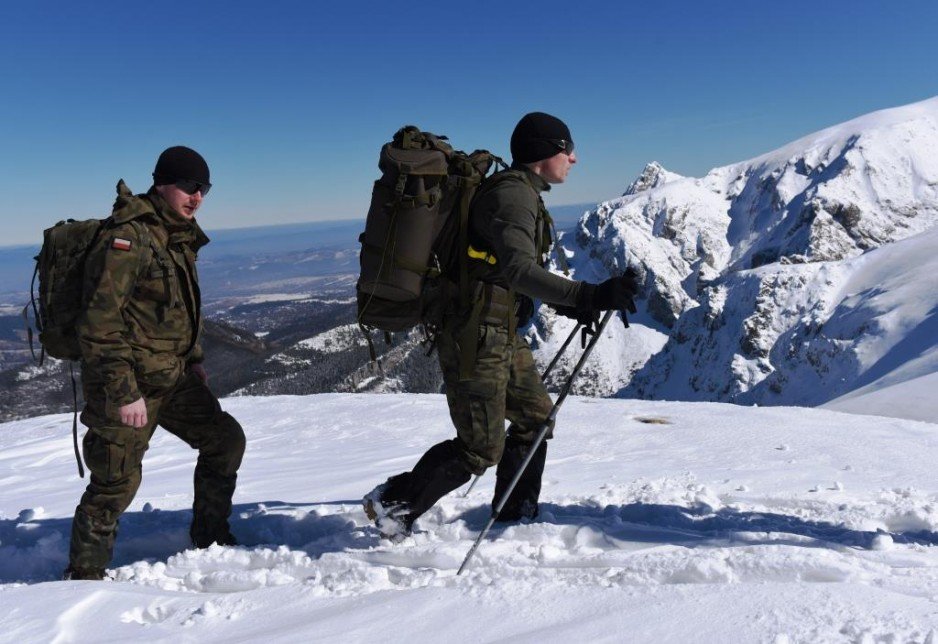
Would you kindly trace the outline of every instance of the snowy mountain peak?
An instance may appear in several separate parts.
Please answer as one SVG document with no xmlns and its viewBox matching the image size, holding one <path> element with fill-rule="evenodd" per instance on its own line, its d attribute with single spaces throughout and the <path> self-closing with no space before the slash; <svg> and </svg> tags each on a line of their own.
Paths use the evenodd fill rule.
<svg viewBox="0 0 938 644">
<path fill-rule="evenodd" d="M 665 184 L 669 182 L 683 178 L 679 175 L 668 171 L 656 161 L 652 161 L 646 165 L 642 172 L 629 186 L 623 194 L 623 196 L 633 195 Z"/>
<path fill-rule="evenodd" d="M 702 178 L 684 178 L 667 172 L 658 163 L 649 164 L 623 197 L 602 203 L 585 214 L 578 227 L 573 265 L 580 279 L 601 280 L 632 264 L 643 277 L 643 291 L 631 329 L 610 331 L 621 349 L 617 360 L 609 360 L 605 374 L 592 378 L 591 391 L 645 397 L 767 404 L 820 404 L 862 387 L 866 392 L 938 371 L 935 325 L 938 295 L 933 287 L 938 230 L 938 97 L 908 106 L 873 113 L 815 133 L 752 160 L 713 169 Z M 549 347 L 549 313 L 544 316 L 541 330 Z"/>
</svg>

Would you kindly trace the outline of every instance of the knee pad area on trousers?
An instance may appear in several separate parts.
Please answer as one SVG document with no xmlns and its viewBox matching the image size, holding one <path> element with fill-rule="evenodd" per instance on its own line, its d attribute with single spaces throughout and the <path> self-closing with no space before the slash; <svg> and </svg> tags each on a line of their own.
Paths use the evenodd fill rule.
<svg viewBox="0 0 938 644">
<path fill-rule="evenodd" d="M 220 460 L 224 462 L 223 469 L 225 474 L 234 475 L 240 467 L 246 446 L 246 437 L 242 428 L 236 419 L 226 412 L 222 412 L 215 426 L 215 436 L 210 445 L 203 446 L 200 450 L 201 453 L 211 456 L 215 460 Z"/>
</svg>

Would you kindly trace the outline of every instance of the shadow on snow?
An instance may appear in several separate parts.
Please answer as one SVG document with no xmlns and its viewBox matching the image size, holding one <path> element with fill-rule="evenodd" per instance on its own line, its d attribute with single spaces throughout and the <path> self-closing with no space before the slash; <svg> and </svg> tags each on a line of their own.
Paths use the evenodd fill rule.
<svg viewBox="0 0 938 644">
<path fill-rule="evenodd" d="M 364 523 L 365 519 L 359 500 L 291 503 L 275 501 L 234 505 L 231 519 L 231 528 L 242 546 L 284 546 L 305 551 L 314 559 L 327 552 L 376 547 L 381 541 L 376 529 L 358 527 L 354 518 Z M 0 583 L 54 581 L 60 579 L 67 562 L 71 525 L 71 517 L 33 520 L 10 519 L 0 520 Z M 191 547 L 188 531 L 192 516 L 191 510 L 157 510 L 126 512 L 121 518 L 112 561 L 109 567 L 114 568 L 140 561 L 164 561 L 171 556 Z"/>
<path fill-rule="evenodd" d="M 855 530 L 829 522 L 811 521 L 788 515 L 764 512 L 744 512 L 727 508 L 716 510 L 706 505 L 682 506 L 638 503 L 600 507 L 592 505 L 561 505 L 541 503 L 541 515 L 532 526 L 573 526 L 590 529 L 602 545 L 611 549 L 626 547 L 628 543 L 676 544 L 687 547 L 727 547 L 766 544 L 822 548 L 872 548 L 877 536 L 888 534 L 896 543 L 938 545 L 938 532 L 926 530 L 893 533 Z M 317 559 L 325 553 L 372 549 L 382 543 L 376 529 L 367 524 L 357 500 L 291 503 L 278 501 L 235 505 L 230 523 L 242 546 L 291 547 Z M 71 518 L 0 520 L 0 583 L 24 582 L 29 583 L 58 580 L 67 563 Z M 191 510 L 156 510 L 125 513 L 121 520 L 112 568 L 139 561 L 160 562 L 190 547 L 188 532 Z M 471 531 L 480 532 L 490 516 L 489 506 L 478 506 L 458 516 Z M 497 538 L 515 524 L 495 524 L 488 538 Z M 417 522 L 418 531 L 433 531 L 434 523 L 426 518 Z"/>
<path fill-rule="evenodd" d="M 589 528 L 613 542 L 674 544 L 687 547 L 708 546 L 729 547 L 765 544 L 828 548 L 835 546 L 871 549 L 877 537 L 887 535 L 900 544 L 938 545 L 938 533 L 927 530 L 896 532 L 855 530 L 835 523 L 808 520 L 789 515 L 766 512 L 741 511 L 730 508 L 716 510 L 705 504 L 685 506 L 639 503 L 599 507 L 591 505 L 561 505 L 540 503 L 540 517 L 530 524 L 572 525 Z M 463 513 L 458 519 L 464 520 L 470 529 L 480 531 L 491 516 L 490 507 L 481 507 Z M 518 523 L 496 524 L 489 533 L 495 537 Z"/>
</svg>

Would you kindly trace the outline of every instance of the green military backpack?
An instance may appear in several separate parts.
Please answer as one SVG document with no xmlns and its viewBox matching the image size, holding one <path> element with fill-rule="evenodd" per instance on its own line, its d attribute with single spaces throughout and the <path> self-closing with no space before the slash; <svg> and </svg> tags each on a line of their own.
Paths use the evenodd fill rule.
<svg viewBox="0 0 938 644">
<path fill-rule="evenodd" d="M 62 360 L 79 360 L 81 356 L 76 330 L 76 323 L 83 306 L 82 293 L 85 261 L 91 248 L 109 219 L 82 220 L 66 219 L 43 231 L 43 246 L 35 259 L 36 263 L 31 286 L 31 304 L 42 349 L 39 360 L 40 364 L 45 354 Z M 37 277 L 39 288 L 38 307 L 34 289 Z M 33 334 L 32 329 L 27 327 L 31 351 Z"/>
<path fill-rule="evenodd" d="M 358 322 L 370 340 L 370 331 L 399 332 L 421 325 L 431 332 L 438 326 L 447 307 L 460 300 L 464 306 L 469 298 L 467 260 L 469 206 L 473 195 L 494 166 L 505 166 L 503 161 L 488 151 L 477 150 L 470 154 L 455 150 L 444 137 L 425 132 L 414 126 L 405 126 L 381 150 L 379 164 L 383 176 L 375 182 L 364 231 L 361 235 L 360 276 L 357 285 Z"/>
<path fill-rule="evenodd" d="M 23 316 L 27 321 L 27 334 L 31 351 L 35 359 L 33 347 L 33 330 L 28 323 L 28 308 L 32 306 L 41 349 L 38 361 L 41 366 L 46 354 L 54 358 L 72 361 L 80 360 L 81 354 L 75 326 L 83 307 L 83 282 L 85 265 L 88 254 L 101 232 L 108 224 L 111 218 L 79 220 L 69 219 L 61 221 L 44 231 L 42 248 L 35 258 L 36 263 L 30 288 L 30 302 L 24 307 Z M 70 365 L 73 400 L 73 444 L 80 477 L 85 477 L 78 444 L 77 427 L 77 385 Z M 37 278 L 39 283 L 39 296 L 37 305 L 35 290 Z"/>
</svg>

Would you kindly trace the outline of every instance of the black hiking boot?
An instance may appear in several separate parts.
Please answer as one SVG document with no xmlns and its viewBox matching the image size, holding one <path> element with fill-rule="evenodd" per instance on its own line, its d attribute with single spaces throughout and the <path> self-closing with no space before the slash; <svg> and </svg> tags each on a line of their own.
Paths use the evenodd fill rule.
<svg viewBox="0 0 938 644">
<path fill-rule="evenodd" d="M 411 534 L 412 530 L 413 519 L 409 518 L 410 512 L 409 507 L 403 502 L 390 500 L 386 495 L 393 481 L 389 478 L 389 481 L 376 487 L 363 498 L 363 507 L 367 516 L 377 527 L 382 537 L 398 543 Z"/>
<path fill-rule="evenodd" d="M 363 500 L 363 505 L 370 520 L 374 521 L 382 535 L 395 541 L 400 541 L 411 533 L 415 520 L 427 511 L 443 496 L 464 484 L 471 478 L 471 474 L 462 463 L 455 440 L 448 440 L 431 447 L 421 458 L 412 471 L 393 476 L 385 483 L 376 487 Z"/>
<path fill-rule="evenodd" d="M 238 541 L 230 531 L 222 532 L 224 533 L 208 536 L 203 534 L 195 535 L 191 535 L 192 546 L 197 549 L 203 549 L 215 544 L 222 546 L 235 546 L 239 545 Z"/>
<path fill-rule="evenodd" d="M 496 520 L 498 522 L 511 522 L 536 519 L 539 513 L 538 501 L 541 488 L 541 480 L 546 460 L 547 443 L 545 441 L 540 444 L 531 461 L 503 507 Z M 504 452 L 496 471 L 496 481 L 492 504 L 493 510 L 501 498 L 524 461 L 531 446 L 509 436 L 506 440 Z"/>
</svg>

